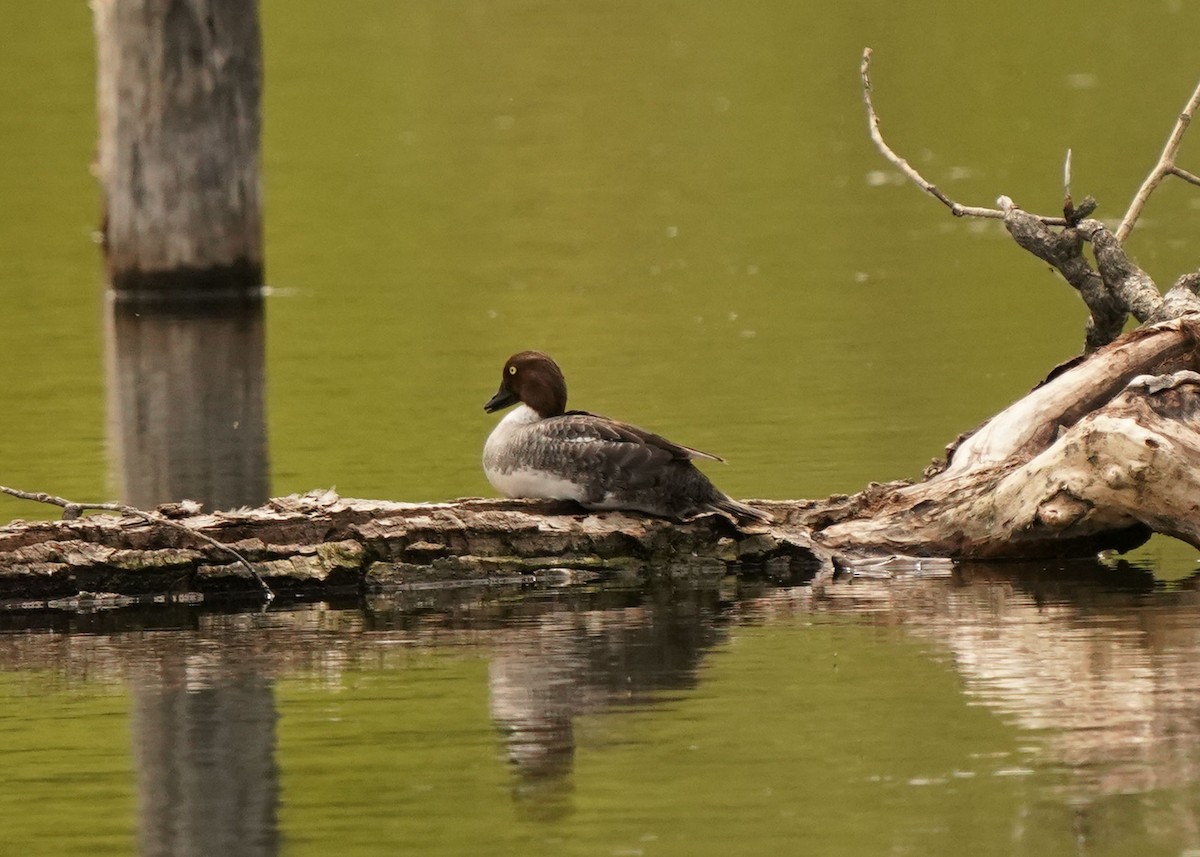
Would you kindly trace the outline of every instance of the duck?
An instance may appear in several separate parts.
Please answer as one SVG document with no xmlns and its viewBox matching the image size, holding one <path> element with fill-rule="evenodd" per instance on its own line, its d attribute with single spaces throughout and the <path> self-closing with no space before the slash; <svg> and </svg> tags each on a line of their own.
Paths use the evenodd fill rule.
<svg viewBox="0 0 1200 857">
<path fill-rule="evenodd" d="M 483 406 L 490 414 L 517 405 L 495 427 L 484 444 L 482 462 L 485 475 L 496 490 L 507 497 L 571 500 L 590 510 L 630 510 L 683 522 L 712 512 L 731 519 L 738 525 L 770 523 L 772 517 L 721 492 L 692 462 L 699 459 L 724 462 L 719 456 L 678 444 L 642 428 L 585 411 L 567 409 L 567 385 L 561 368 L 548 354 L 528 349 L 514 354 L 505 361 L 498 390 Z"/>
</svg>

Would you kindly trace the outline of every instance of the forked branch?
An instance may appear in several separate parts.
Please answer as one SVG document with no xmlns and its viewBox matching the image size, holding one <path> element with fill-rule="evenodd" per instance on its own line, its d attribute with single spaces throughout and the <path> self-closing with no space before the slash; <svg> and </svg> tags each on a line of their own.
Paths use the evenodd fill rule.
<svg viewBox="0 0 1200 857">
<path fill-rule="evenodd" d="M 954 201 L 922 175 L 884 141 L 873 99 L 869 69 L 872 50 L 865 48 L 860 68 L 870 136 L 880 152 L 918 187 L 947 206 L 954 215 L 1000 219 L 1020 246 L 1054 266 L 1079 293 L 1091 312 L 1084 348 L 1088 353 L 1114 340 L 1123 328 L 1127 312 L 1144 324 L 1160 321 L 1200 308 L 1200 297 L 1194 279 L 1171 291 L 1172 300 L 1166 302 L 1151 278 L 1126 255 L 1122 246 L 1152 192 L 1166 176 L 1173 175 L 1200 186 L 1200 178 L 1176 165 L 1175 160 L 1182 138 L 1196 110 L 1200 107 L 1200 88 L 1199 84 L 1176 123 L 1156 165 L 1139 190 L 1116 233 L 1112 233 L 1100 222 L 1089 218 L 1097 204 L 1089 195 L 1076 206 L 1071 195 L 1071 153 L 1068 149 L 1063 171 L 1063 217 L 1047 217 L 1024 212 L 1008 197 L 1000 196 L 997 209 L 964 206 Z M 1082 254 L 1085 242 L 1091 244 L 1096 263 L 1095 269 Z"/>
<path fill-rule="evenodd" d="M 913 167 L 887 144 L 882 135 L 879 118 L 873 103 L 869 69 L 872 52 L 871 48 L 866 48 L 863 53 L 860 69 L 862 80 L 864 102 L 867 108 L 869 131 L 873 141 L 883 156 L 916 185 L 948 207 L 952 214 L 959 217 L 977 217 L 1003 220 L 1006 212 L 997 209 L 963 205 L 951 199 L 935 185 L 927 180 Z M 1070 224 L 1064 217 L 1035 216 L 1044 224 L 1065 226 Z"/>
<path fill-rule="evenodd" d="M 1200 83 L 1198 83 L 1189 100 L 1181 112 L 1169 136 L 1158 161 L 1135 195 L 1115 234 L 1118 242 L 1124 242 L 1134 227 L 1150 195 L 1167 175 L 1173 175 L 1200 187 L 1200 177 L 1176 166 L 1175 159 L 1184 135 L 1200 103 Z"/>
</svg>

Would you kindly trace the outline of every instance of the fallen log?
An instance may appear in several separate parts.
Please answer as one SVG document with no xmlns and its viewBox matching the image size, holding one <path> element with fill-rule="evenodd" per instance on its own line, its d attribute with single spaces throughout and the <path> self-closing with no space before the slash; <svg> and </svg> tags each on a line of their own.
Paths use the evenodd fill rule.
<svg viewBox="0 0 1200 857">
<path fill-rule="evenodd" d="M 946 556 L 967 559 L 1020 559 L 1087 555 L 1106 550 L 1124 551 L 1142 544 L 1155 532 L 1171 535 L 1200 548 L 1200 356 L 1200 316 L 1189 317 L 1138 331 L 1062 374 L 1003 412 L 954 450 L 946 467 L 918 484 L 900 486 L 863 501 L 852 518 L 826 527 L 817 534 L 818 543 L 833 550 Z M 1107 401 L 1081 415 L 1081 404 L 1121 382 L 1125 385 Z"/>
<path fill-rule="evenodd" d="M 803 529 L 789 526 L 743 532 L 722 516 L 710 515 L 685 524 L 620 512 L 588 514 L 573 504 L 544 501 L 465 499 L 447 503 L 420 504 L 347 499 L 327 491 L 273 499 L 262 507 L 207 514 L 167 506 L 145 516 L 102 514 L 57 521 L 15 522 L 0 528 L 0 598 L 45 599 L 83 593 L 231 593 L 259 588 L 251 570 L 220 547 L 226 545 L 253 564 L 254 571 L 273 591 L 315 593 L 352 590 L 374 590 L 452 582 L 580 582 L 603 578 L 641 582 L 652 577 L 711 576 L 747 569 L 793 579 L 811 578 L 829 559 Z M 783 511 L 793 503 L 763 503 L 767 511 Z"/>
</svg>

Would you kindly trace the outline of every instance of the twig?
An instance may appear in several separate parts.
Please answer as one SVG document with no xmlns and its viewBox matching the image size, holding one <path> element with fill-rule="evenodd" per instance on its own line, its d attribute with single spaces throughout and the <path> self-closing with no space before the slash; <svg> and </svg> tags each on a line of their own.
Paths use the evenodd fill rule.
<svg viewBox="0 0 1200 857">
<path fill-rule="evenodd" d="M 864 49 L 860 70 L 862 79 L 863 97 L 868 113 L 868 125 L 871 138 L 884 157 L 920 188 L 947 206 L 953 215 L 996 219 L 1004 219 L 1005 213 L 998 209 L 969 206 L 965 206 L 951 199 L 935 185 L 927 180 L 903 158 L 893 151 L 884 140 L 881 132 L 879 119 L 872 100 L 872 88 L 869 73 L 869 68 L 872 51 L 869 47 Z M 1045 224 L 1064 226 L 1069 225 L 1065 218 L 1033 215 Z"/>
<path fill-rule="evenodd" d="M 1118 242 L 1124 243 L 1134 227 L 1150 195 L 1167 175 L 1174 175 L 1191 183 L 1200 185 L 1200 178 L 1186 171 L 1176 167 L 1174 161 L 1183 137 L 1197 108 L 1200 107 L 1200 82 L 1198 84 L 1178 118 L 1168 138 L 1157 163 L 1138 190 L 1115 233 Z"/>
<path fill-rule="evenodd" d="M 1174 165 L 1170 170 L 1171 174 L 1176 176 L 1191 184 L 1200 186 L 1200 177 L 1188 171 Z"/>
<path fill-rule="evenodd" d="M 70 501 L 60 497 L 41 492 L 28 492 L 0 485 L 0 491 L 16 498 L 58 506 L 64 509 L 63 520 L 77 519 L 82 512 L 90 510 L 116 512 L 140 518 L 152 524 L 161 524 L 191 535 L 231 555 L 247 569 L 263 590 L 267 605 L 271 603 L 276 596 L 266 582 L 245 556 L 230 546 L 176 521 L 123 504 L 113 503 L 81 503 Z"/>
<path fill-rule="evenodd" d="M 1064 215 L 1074 208 L 1073 204 L 1071 192 L 1072 151 L 1069 147 L 1066 153 L 1064 164 Z"/>
</svg>

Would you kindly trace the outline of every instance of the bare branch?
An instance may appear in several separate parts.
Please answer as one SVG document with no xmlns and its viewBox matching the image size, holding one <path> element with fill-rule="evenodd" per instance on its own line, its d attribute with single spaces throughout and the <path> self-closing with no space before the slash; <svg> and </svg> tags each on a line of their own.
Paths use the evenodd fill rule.
<svg viewBox="0 0 1200 857">
<path fill-rule="evenodd" d="M 1200 186 L 1200 177 L 1188 171 L 1173 165 L 1169 172 L 1173 175 L 1180 178 L 1189 183 L 1195 185 Z"/>
<path fill-rule="evenodd" d="M 1132 231 L 1147 201 L 1152 193 L 1167 175 L 1175 175 L 1195 184 L 1200 184 L 1194 175 L 1188 173 L 1186 177 L 1180 173 L 1186 172 L 1175 167 L 1174 160 L 1185 133 L 1196 110 L 1200 105 L 1200 83 L 1198 83 L 1189 100 L 1180 114 L 1169 136 L 1158 161 L 1135 195 L 1115 234 L 1117 241 L 1123 243 Z"/>
<path fill-rule="evenodd" d="M 42 492 L 28 492 L 0 485 L 0 491 L 16 498 L 58 506 L 64 509 L 63 520 L 70 520 L 78 518 L 82 512 L 90 510 L 115 512 L 139 518 L 151 524 L 162 525 L 186 533 L 207 543 L 229 554 L 248 570 L 263 590 L 267 605 L 274 599 L 275 594 L 247 558 L 234 548 L 192 528 L 162 516 L 119 503 L 79 503 Z"/>
<path fill-rule="evenodd" d="M 864 49 L 860 68 L 863 90 L 863 97 L 868 113 L 868 125 L 871 138 L 883 156 L 921 189 L 943 203 L 957 217 L 977 217 L 1004 220 L 1005 214 L 1002 210 L 963 205 L 951 199 L 935 185 L 923 177 L 915 168 L 888 146 L 882 135 L 879 119 L 872 100 L 872 87 L 869 74 L 869 68 L 872 51 L 869 47 Z M 1039 220 L 1048 225 L 1068 225 L 1066 218 L 1037 216 Z"/>
</svg>

